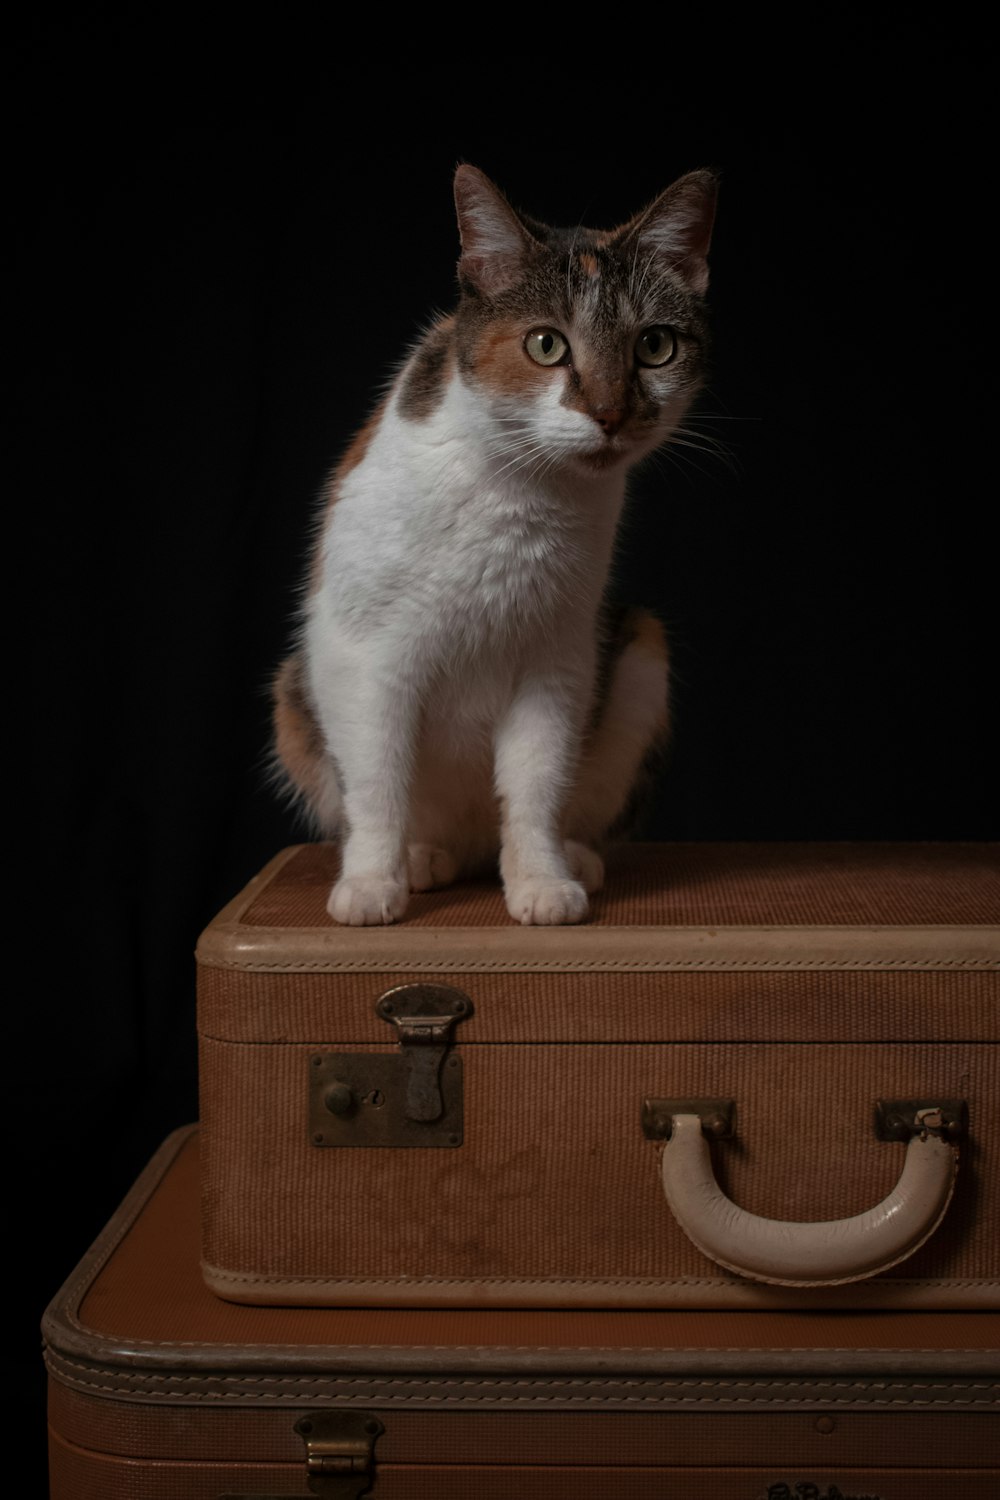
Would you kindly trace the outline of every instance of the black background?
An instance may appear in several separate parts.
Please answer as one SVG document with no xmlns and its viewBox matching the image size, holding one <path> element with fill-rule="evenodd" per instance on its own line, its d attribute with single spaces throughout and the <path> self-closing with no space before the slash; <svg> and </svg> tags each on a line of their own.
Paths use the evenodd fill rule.
<svg viewBox="0 0 1000 1500">
<path fill-rule="evenodd" d="M 930 42 L 837 81 L 836 105 L 740 106 L 706 80 L 687 111 L 669 95 L 659 131 L 616 106 L 533 117 L 523 77 L 483 115 L 456 103 L 449 129 L 424 130 L 422 104 L 355 108 L 349 68 L 279 96 L 262 46 L 252 87 L 187 93 L 172 70 L 185 49 L 144 48 L 141 66 L 115 66 L 106 48 L 114 35 L 82 23 L 39 27 L 15 54 L 23 102 L 11 146 L 20 181 L 13 235 L 24 265 L 11 291 L 29 330 L 16 435 L 28 439 L 12 581 L 25 587 L 14 653 L 32 663 L 28 710 L 12 704 L 29 818 L 31 911 L 42 919 L 27 989 L 16 1002 L 28 1030 L 32 1176 L 41 1193 L 31 1221 L 31 1324 L 167 1131 L 197 1116 L 193 949 L 199 930 L 271 854 L 302 833 L 265 786 L 269 677 L 286 647 L 319 484 L 432 309 L 450 305 L 457 245 L 449 182 L 457 160 L 479 164 L 525 209 L 553 223 L 617 224 L 683 171 L 713 164 L 723 178 L 711 273 L 717 355 L 699 420 L 726 456 L 680 449 L 636 478 L 617 565 L 623 594 L 660 611 L 674 644 L 676 725 L 670 761 L 644 827 L 646 837 L 693 839 L 980 839 L 996 834 L 985 723 L 994 697 L 992 491 L 975 455 L 992 418 L 984 321 L 983 130 L 959 64 Z"/>
</svg>

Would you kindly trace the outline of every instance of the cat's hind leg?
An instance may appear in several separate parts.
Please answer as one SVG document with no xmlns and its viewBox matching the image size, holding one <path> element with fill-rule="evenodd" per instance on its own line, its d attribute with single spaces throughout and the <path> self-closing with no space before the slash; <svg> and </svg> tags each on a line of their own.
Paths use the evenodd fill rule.
<svg viewBox="0 0 1000 1500">
<path fill-rule="evenodd" d="M 450 851 L 430 843 L 412 842 L 407 845 L 407 862 L 410 890 L 414 892 L 425 892 L 451 884 L 458 873 L 458 861 Z"/>
<path fill-rule="evenodd" d="M 318 832 L 325 837 L 333 837 L 339 832 L 342 820 L 342 801 L 335 765 L 327 753 L 322 731 L 308 693 L 302 659 L 299 653 L 294 653 L 284 661 L 273 682 L 274 771 L 276 777 L 305 809 Z"/>
<path fill-rule="evenodd" d="M 426 725 L 412 790 L 407 861 L 411 891 L 420 892 L 440 888 L 495 864 L 498 851 L 497 813 L 488 750 L 481 734 L 456 735 L 453 722 Z"/>
<path fill-rule="evenodd" d="M 643 610 L 630 610 L 624 617 L 610 649 L 598 691 L 596 713 L 585 743 L 574 792 L 565 822 L 568 858 L 578 877 L 589 890 L 598 889 L 604 874 L 596 848 L 628 822 L 642 787 L 644 775 L 665 740 L 668 728 L 668 652 L 664 629 L 657 619 Z"/>
<path fill-rule="evenodd" d="M 564 846 L 567 864 L 572 877 L 581 884 L 588 895 L 599 891 L 603 885 L 604 873 L 603 860 L 597 851 L 573 839 L 565 839 Z"/>
</svg>

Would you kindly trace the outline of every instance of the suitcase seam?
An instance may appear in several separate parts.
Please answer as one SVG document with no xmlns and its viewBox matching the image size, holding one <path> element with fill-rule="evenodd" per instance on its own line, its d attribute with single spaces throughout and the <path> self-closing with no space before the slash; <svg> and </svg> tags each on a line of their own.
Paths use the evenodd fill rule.
<svg viewBox="0 0 1000 1500">
<path fill-rule="evenodd" d="M 656 1390 L 644 1395 L 633 1390 L 620 1394 L 609 1393 L 607 1380 L 569 1380 L 570 1389 L 548 1395 L 535 1391 L 506 1395 L 495 1387 L 502 1377 L 454 1380 L 378 1377 L 366 1381 L 357 1377 L 211 1377 L 214 1383 L 244 1386 L 269 1382 L 270 1386 L 293 1383 L 297 1389 L 286 1393 L 271 1389 L 273 1399 L 303 1404 L 311 1400 L 329 1400 L 325 1389 L 331 1385 L 370 1386 L 377 1382 L 382 1389 L 378 1393 L 396 1399 L 419 1400 L 423 1392 L 409 1387 L 430 1387 L 436 1392 L 435 1399 L 446 1399 L 450 1393 L 458 1391 L 464 1406 L 476 1401 L 510 1405 L 596 1402 L 639 1405 L 661 1403 L 672 1388 L 681 1392 L 678 1399 L 686 1404 L 779 1404 L 784 1406 L 853 1405 L 863 1398 L 869 1409 L 897 1405 L 995 1406 L 995 1383 L 932 1385 L 925 1389 L 960 1392 L 955 1396 L 933 1396 L 917 1390 L 901 1396 L 871 1396 L 871 1392 L 898 1386 L 901 1382 L 835 1382 L 816 1380 L 821 1389 L 808 1396 L 755 1394 L 759 1391 L 792 1384 L 791 1380 L 749 1381 L 654 1379 Z M 192 1382 L 206 1377 L 140 1375 L 117 1386 L 85 1378 L 87 1372 L 72 1379 L 82 1388 L 119 1395 L 130 1386 L 169 1381 L 186 1388 L 147 1393 L 168 1400 L 174 1396 L 187 1402 L 218 1400 L 214 1392 L 189 1389 Z M 602 1388 L 592 1396 L 571 1387 L 583 1384 Z M 710 1386 L 714 1395 L 683 1394 L 687 1390 Z M 468 1391 L 469 1386 L 491 1386 L 490 1392 L 478 1396 Z M 323 1385 L 323 1392 L 302 1392 L 304 1385 Z M 829 1390 L 848 1390 L 854 1394 L 846 1396 L 828 1395 Z M 357 1399 L 364 1401 L 375 1399 L 361 1391 Z M 992 1393 L 984 1397 L 970 1394 L 976 1390 Z M 551 1383 L 540 1379 L 532 1384 Z"/>
<path fill-rule="evenodd" d="M 527 1277 L 388 1277 L 270 1276 L 229 1272 L 220 1268 L 202 1266 L 214 1279 L 241 1286 L 301 1284 L 339 1286 L 403 1286 L 417 1288 L 436 1286 L 454 1287 L 488 1285 L 533 1286 L 591 1286 L 624 1287 L 697 1286 L 730 1288 L 734 1281 L 726 1278 L 664 1277 L 581 1277 L 577 1278 Z M 872 1278 L 870 1285 L 886 1288 L 927 1286 L 955 1288 L 1000 1288 L 1000 1281 L 994 1278 Z"/>
<path fill-rule="evenodd" d="M 875 958 L 852 960 L 761 959 L 667 960 L 544 960 L 540 959 L 487 961 L 474 959 L 412 958 L 405 955 L 386 955 L 374 960 L 301 960 L 289 963 L 240 961 L 219 959 L 201 960 L 202 967 L 249 973 L 316 972 L 380 972 L 389 969 L 423 970 L 445 972 L 570 972 L 578 970 L 589 972 L 662 972 L 692 970 L 710 972 L 769 970 L 812 971 L 891 971 L 896 970 L 992 972 L 1000 968 L 1000 962 L 988 959 L 923 959 Z"/>
</svg>

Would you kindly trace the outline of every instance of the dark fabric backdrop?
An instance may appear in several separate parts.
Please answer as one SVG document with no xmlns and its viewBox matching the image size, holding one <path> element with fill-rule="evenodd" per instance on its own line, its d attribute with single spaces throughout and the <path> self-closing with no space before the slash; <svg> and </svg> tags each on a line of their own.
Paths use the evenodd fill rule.
<svg viewBox="0 0 1000 1500">
<path fill-rule="evenodd" d="M 635 479 L 617 567 L 623 594 L 660 611 L 674 643 L 676 729 L 669 763 L 648 814 L 645 836 L 671 839 L 979 839 L 996 834 L 986 723 L 996 685 L 990 635 L 997 586 L 988 493 L 974 450 L 993 413 L 983 385 L 991 353 L 981 332 L 986 240 L 976 228 L 982 141 L 972 105 L 954 82 L 950 112 L 916 85 L 910 98 L 858 84 L 836 111 L 762 116 L 711 105 L 638 150 L 626 130 L 475 126 L 460 114 L 449 132 L 388 131 L 382 116 L 306 89 L 292 109 L 263 90 L 241 110 L 192 109 L 165 87 L 123 86 L 84 28 L 49 28 L 24 49 L 24 76 L 43 90 L 41 107 L 23 115 L 14 153 L 27 178 L 13 233 L 26 258 L 13 300 L 27 319 L 28 483 L 12 505 L 30 528 L 22 618 L 36 691 L 27 713 L 33 911 L 45 917 L 28 1001 L 35 1167 L 32 1322 L 166 1132 L 197 1115 L 193 951 L 199 930 L 263 862 L 301 832 L 265 786 L 269 677 L 286 647 L 320 482 L 431 310 L 450 304 L 457 246 L 449 179 L 460 158 L 480 165 L 522 206 L 550 222 L 616 224 L 686 169 L 715 164 L 723 174 L 711 288 L 718 350 L 699 421 L 724 456 L 679 449 Z"/>
</svg>

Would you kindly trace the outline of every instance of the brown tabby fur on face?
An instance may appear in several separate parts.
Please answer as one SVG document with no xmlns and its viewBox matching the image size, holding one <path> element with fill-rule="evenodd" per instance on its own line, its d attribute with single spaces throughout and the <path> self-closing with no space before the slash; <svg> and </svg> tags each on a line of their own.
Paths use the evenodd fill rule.
<svg viewBox="0 0 1000 1500">
<path fill-rule="evenodd" d="M 713 203 L 716 185 L 713 173 L 700 170 L 682 179 L 639 215 L 614 232 L 550 227 L 510 209 L 511 222 L 521 234 L 520 255 L 507 283 L 483 275 L 475 254 L 464 254 L 459 264 L 460 301 L 456 313 L 436 323 L 403 378 L 399 410 L 413 421 L 425 420 L 437 406 L 455 360 L 465 379 L 488 392 L 511 396 L 543 389 L 552 372 L 527 358 L 522 341 L 531 327 L 554 327 L 569 335 L 574 355 L 568 369 L 563 405 L 593 417 L 609 411 L 624 440 L 651 432 L 661 409 L 665 375 L 672 395 L 692 394 L 703 382 L 709 346 L 709 329 L 697 271 L 697 243 L 688 259 L 682 256 L 670 267 L 653 247 L 655 223 L 687 199 L 705 221 L 705 201 Z M 667 372 L 638 365 L 632 353 L 636 329 L 661 324 L 674 328 L 678 346 Z M 460 208 L 463 190 L 461 168 L 455 186 Z M 703 236 L 706 242 L 712 226 L 710 210 Z M 467 168 L 472 189 L 478 175 Z M 615 462 L 621 446 L 606 457 Z"/>
</svg>

